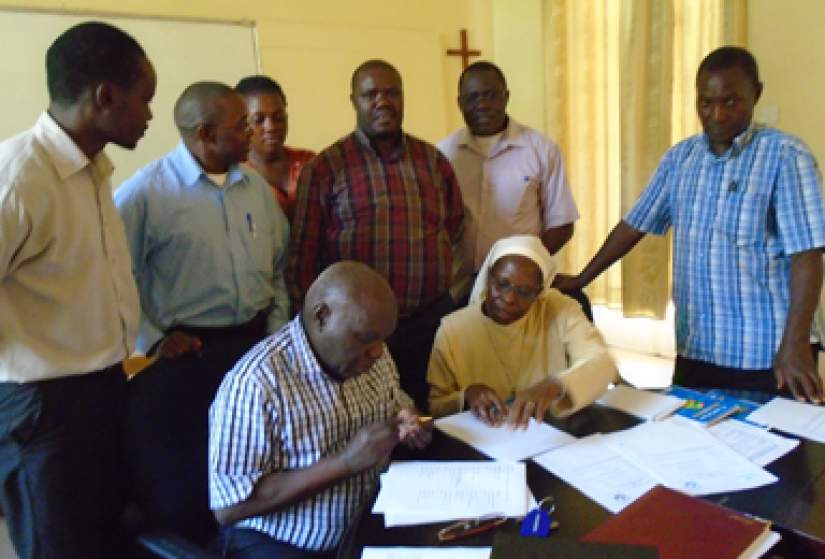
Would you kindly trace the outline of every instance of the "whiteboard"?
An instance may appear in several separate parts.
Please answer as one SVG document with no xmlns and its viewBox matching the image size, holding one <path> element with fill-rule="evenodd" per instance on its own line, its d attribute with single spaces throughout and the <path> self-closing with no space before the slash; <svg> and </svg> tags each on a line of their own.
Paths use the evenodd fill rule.
<svg viewBox="0 0 825 559">
<path fill-rule="evenodd" d="M 45 71 L 45 54 L 48 47 L 61 32 L 78 23 L 91 20 L 104 21 L 118 27 L 131 34 L 141 44 L 155 68 L 158 79 L 157 91 L 151 106 L 154 117 L 145 136 L 133 152 L 110 144 L 106 150 L 116 166 L 112 182 L 116 187 L 141 167 L 173 149 L 179 137 L 173 121 L 174 102 L 186 86 L 196 81 L 207 80 L 220 81 L 232 86 L 242 77 L 259 72 L 254 24 L 246 22 L 215 22 L 101 15 L 17 11 L 0 8 L 0 72 L 4 75 L 3 114 L 0 120 L 0 139 L 5 139 L 31 127 L 39 115 L 48 105 Z"/>
</svg>

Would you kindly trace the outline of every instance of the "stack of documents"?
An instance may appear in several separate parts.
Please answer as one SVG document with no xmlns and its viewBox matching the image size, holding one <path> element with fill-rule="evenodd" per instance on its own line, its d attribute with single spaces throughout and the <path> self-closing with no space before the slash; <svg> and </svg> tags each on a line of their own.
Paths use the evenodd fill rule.
<svg viewBox="0 0 825 559">
<path fill-rule="evenodd" d="M 508 426 L 490 427 L 470 412 L 470 410 L 435 420 L 435 426 L 444 433 L 469 445 L 486 455 L 498 460 L 507 460 L 516 461 L 526 459 L 547 451 L 574 442 L 576 438 L 545 423 L 540 423 L 531 418 L 527 429 L 511 430 Z"/>
<path fill-rule="evenodd" d="M 373 513 L 384 513 L 386 527 L 443 522 L 477 517 L 494 513 L 512 517 L 524 517 L 535 502 L 527 487 L 525 464 L 517 462 L 459 461 L 410 461 L 406 462 L 393 462 L 386 473 L 381 476 L 381 488 L 373 508 Z"/>
<path fill-rule="evenodd" d="M 691 495 L 706 495 L 754 488 L 775 482 L 778 478 L 762 468 L 759 464 L 782 455 L 795 446 L 795 441 L 776 436 L 740 422 L 722 423 L 711 430 L 687 424 L 678 418 L 670 418 L 662 421 L 643 423 L 633 428 L 605 435 L 593 435 L 566 446 L 535 457 L 535 462 L 573 486 L 615 514 L 658 483 Z M 752 456 L 742 455 L 725 443 L 725 439 L 735 442 L 741 451 Z"/>
</svg>

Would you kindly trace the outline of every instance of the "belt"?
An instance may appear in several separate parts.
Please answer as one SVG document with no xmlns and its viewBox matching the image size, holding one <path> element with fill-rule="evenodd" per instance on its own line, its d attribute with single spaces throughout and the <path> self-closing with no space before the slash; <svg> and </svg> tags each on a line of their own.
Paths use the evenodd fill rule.
<svg viewBox="0 0 825 559">
<path fill-rule="evenodd" d="M 263 311 L 259 311 L 252 319 L 244 323 L 236 325 L 218 326 L 191 326 L 183 324 L 175 325 L 168 330 L 167 334 L 173 331 L 178 330 L 197 337 L 208 337 L 232 335 L 257 335 L 266 331 L 267 319 L 267 314 Z"/>
</svg>

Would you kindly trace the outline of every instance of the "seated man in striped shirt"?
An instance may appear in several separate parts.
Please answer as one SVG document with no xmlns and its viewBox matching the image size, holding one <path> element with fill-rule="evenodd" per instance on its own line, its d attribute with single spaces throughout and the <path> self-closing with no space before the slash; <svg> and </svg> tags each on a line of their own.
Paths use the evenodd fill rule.
<svg viewBox="0 0 825 559">
<path fill-rule="evenodd" d="M 380 470 L 399 441 L 418 449 L 429 443 L 431 424 L 422 426 L 409 398 L 400 388 L 396 368 L 383 342 L 395 329 L 399 310 L 392 288 L 379 274 L 360 262 L 344 261 L 329 266 L 309 288 L 301 312 L 277 333 L 257 345 L 226 375 L 212 406 L 210 420 L 210 504 L 218 521 L 223 527 L 222 536 L 226 557 L 309 558 L 331 558 L 363 499 L 372 493 Z"/>
</svg>

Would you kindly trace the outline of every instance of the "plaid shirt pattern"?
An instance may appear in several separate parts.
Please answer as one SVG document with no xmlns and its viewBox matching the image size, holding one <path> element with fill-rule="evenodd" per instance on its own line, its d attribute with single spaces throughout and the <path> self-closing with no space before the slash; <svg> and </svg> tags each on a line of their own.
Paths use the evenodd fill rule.
<svg viewBox="0 0 825 559">
<path fill-rule="evenodd" d="M 300 314 L 276 334 L 261 342 L 243 357 L 223 381 L 210 411 L 209 465 L 210 469 L 210 505 L 214 510 L 236 505 L 249 497 L 257 481 L 267 474 L 307 468 L 325 457 L 340 453 L 362 427 L 394 417 L 401 408 L 413 406 L 412 401 L 399 387 L 395 365 L 387 352 L 365 373 L 342 382 L 335 381 L 323 372 L 308 343 Z M 234 526 L 257 530 L 277 540 L 310 550 L 328 550 L 337 546 L 357 509 L 375 490 L 379 467 L 352 476 L 299 502 L 268 514 L 244 519 Z"/>
<path fill-rule="evenodd" d="M 393 157 L 383 158 L 372 148 L 368 139 L 359 129 L 323 151 L 304 168 L 299 180 L 296 206 L 292 229 L 287 277 L 294 303 L 299 302 L 314 279 L 325 267 L 339 260 L 356 260 L 367 264 L 383 275 L 394 289 L 402 315 L 409 315 L 447 292 L 452 280 L 453 247 L 460 239 L 464 214 L 459 185 L 449 161 L 433 146 L 404 133 L 399 148 Z"/>
<path fill-rule="evenodd" d="M 727 153 L 716 157 L 703 134 L 694 136 L 676 145 L 666 154 L 644 193 L 624 220 L 631 226 L 646 233 L 663 234 L 672 226 L 674 235 L 673 296 L 676 312 L 677 351 L 681 355 L 721 366 L 745 369 L 770 369 L 781 338 L 789 308 L 791 255 L 825 246 L 825 215 L 821 179 L 815 160 L 803 143 L 793 136 L 755 124 L 738 136 Z"/>
</svg>

